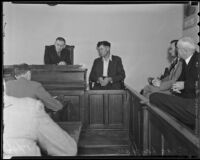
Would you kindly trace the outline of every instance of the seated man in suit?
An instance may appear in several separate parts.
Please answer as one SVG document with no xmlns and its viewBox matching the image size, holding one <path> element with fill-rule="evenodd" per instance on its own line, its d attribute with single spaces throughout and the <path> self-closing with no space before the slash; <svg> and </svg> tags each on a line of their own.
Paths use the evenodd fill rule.
<svg viewBox="0 0 200 160">
<path fill-rule="evenodd" d="M 152 78 L 152 80 L 149 80 L 149 82 L 150 84 L 144 87 L 143 91 L 143 95 L 148 98 L 149 98 L 149 95 L 155 92 L 162 92 L 167 94 L 171 94 L 171 92 L 170 90 L 172 86 L 172 84 L 176 82 L 181 76 L 182 68 L 183 59 L 182 59 L 178 57 L 177 44 L 178 40 L 173 40 L 172 42 L 171 40 L 169 52 L 173 58 L 172 62 L 169 68 L 166 70 L 165 71 L 164 75 L 162 75 L 160 79 L 158 78 Z"/>
<path fill-rule="evenodd" d="M 65 131 L 51 119 L 44 109 L 44 105 L 38 100 L 33 99 L 28 97 L 22 98 L 18 98 L 10 96 L 4 95 L 3 122 L 3 158 L 11 158 L 14 156 L 41 156 L 42 152 L 46 153 L 51 156 L 75 156 L 77 153 L 77 145 L 74 139 Z"/>
<path fill-rule="evenodd" d="M 195 123 L 195 111 L 194 104 L 196 95 L 195 92 L 195 83 L 198 79 L 197 74 L 199 72 L 199 68 L 196 67 L 196 63 L 200 61 L 200 55 L 196 50 L 195 44 L 193 40 L 189 37 L 184 37 L 179 40 L 177 45 L 178 49 L 179 56 L 185 60 L 185 63 L 183 63 L 183 75 L 180 80 L 173 84 L 172 89 L 174 91 L 173 95 L 168 95 L 161 93 L 154 93 L 150 95 L 150 102 L 160 108 L 164 111 L 167 112 L 186 125 L 192 129 L 194 129 Z"/>
<path fill-rule="evenodd" d="M 52 112 L 51 117 L 56 121 L 63 121 L 67 120 L 67 107 L 62 105 L 62 104 L 51 96 L 43 87 L 39 82 L 31 81 L 31 72 L 28 65 L 26 64 L 23 64 L 16 66 L 14 72 L 16 79 L 17 80 L 11 80 L 6 82 L 6 93 L 8 96 L 19 97 L 17 98 L 30 97 L 36 99 L 38 99 L 42 101 L 47 109 L 51 110 Z"/>
<path fill-rule="evenodd" d="M 48 46 L 45 47 L 44 62 L 46 64 L 64 65 L 72 64 L 70 57 L 70 55 L 69 50 L 66 49 L 65 46 L 66 48 L 66 43 L 64 38 L 60 37 L 59 36 L 56 40 L 54 45 Z"/>
<path fill-rule="evenodd" d="M 93 89 L 95 90 L 99 89 L 100 90 L 112 90 L 123 89 L 123 82 L 125 78 L 125 72 L 122 63 L 121 58 L 117 56 L 111 55 L 110 50 L 111 45 L 109 42 L 105 41 L 101 41 L 97 43 L 97 49 L 100 57 L 96 59 L 95 60 L 93 64 L 91 72 L 89 76 L 89 80 L 90 82 L 94 82 L 94 86 Z"/>
</svg>

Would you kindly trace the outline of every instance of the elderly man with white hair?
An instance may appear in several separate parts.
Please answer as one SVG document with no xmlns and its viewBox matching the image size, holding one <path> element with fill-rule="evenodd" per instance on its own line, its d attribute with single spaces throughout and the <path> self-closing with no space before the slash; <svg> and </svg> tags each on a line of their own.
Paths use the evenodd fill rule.
<svg viewBox="0 0 200 160">
<path fill-rule="evenodd" d="M 170 114 L 183 123 L 192 129 L 194 129 L 195 125 L 195 111 L 194 104 L 196 96 L 195 91 L 195 83 L 198 79 L 197 73 L 199 72 L 199 68 L 196 67 L 196 62 L 200 63 L 200 54 L 196 51 L 196 47 L 194 41 L 189 37 L 183 37 L 177 42 L 178 52 L 179 56 L 185 60 L 185 63 L 183 63 L 183 67 L 181 75 L 180 81 L 175 82 L 171 88 L 173 95 L 168 95 L 161 93 L 154 93 L 150 95 L 150 102 L 158 107 L 164 111 Z"/>
<path fill-rule="evenodd" d="M 22 98 L 18 98 L 10 96 L 4 95 L 3 121 L 3 158 L 10 158 L 14 156 L 41 156 L 41 149 L 49 155 L 52 156 L 75 156 L 77 153 L 77 145 L 74 139 L 51 119 L 44 109 L 44 106 L 41 101 L 33 99 L 28 97 Z"/>
</svg>

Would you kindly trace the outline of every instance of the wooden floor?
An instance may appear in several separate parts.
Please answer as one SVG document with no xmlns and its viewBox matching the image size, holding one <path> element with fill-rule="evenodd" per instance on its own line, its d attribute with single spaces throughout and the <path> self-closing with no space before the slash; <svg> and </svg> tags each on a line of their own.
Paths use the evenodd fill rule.
<svg viewBox="0 0 200 160">
<path fill-rule="evenodd" d="M 103 130 L 86 130 L 88 131 L 83 131 L 80 136 L 79 143 L 78 156 L 129 156 L 130 154 L 130 143 L 129 136 L 127 131 L 121 131 L 107 130 L 109 131 Z"/>
</svg>

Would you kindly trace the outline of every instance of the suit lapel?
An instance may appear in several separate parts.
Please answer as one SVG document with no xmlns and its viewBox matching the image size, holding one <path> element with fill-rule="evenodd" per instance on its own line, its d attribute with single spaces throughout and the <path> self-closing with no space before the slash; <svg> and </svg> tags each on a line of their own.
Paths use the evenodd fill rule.
<svg viewBox="0 0 200 160">
<path fill-rule="evenodd" d="M 99 62 L 100 75 L 101 76 L 103 76 L 103 62 L 102 57 Z"/>
<path fill-rule="evenodd" d="M 194 53 L 191 58 L 187 66 L 187 71 L 189 71 L 193 64 L 195 60 L 195 53 Z"/>
</svg>

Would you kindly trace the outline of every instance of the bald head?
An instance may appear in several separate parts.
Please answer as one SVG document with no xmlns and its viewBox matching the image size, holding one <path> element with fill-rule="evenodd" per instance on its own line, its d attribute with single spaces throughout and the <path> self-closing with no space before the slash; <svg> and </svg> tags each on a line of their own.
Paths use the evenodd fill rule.
<svg viewBox="0 0 200 160">
<path fill-rule="evenodd" d="M 192 38 L 188 37 L 184 37 L 180 39 L 179 40 L 177 44 L 178 52 L 180 57 L 184 59 L 186 59 L 190 56 L 195 52 L 196 48 L 195 44 Z"/>
</svg>

